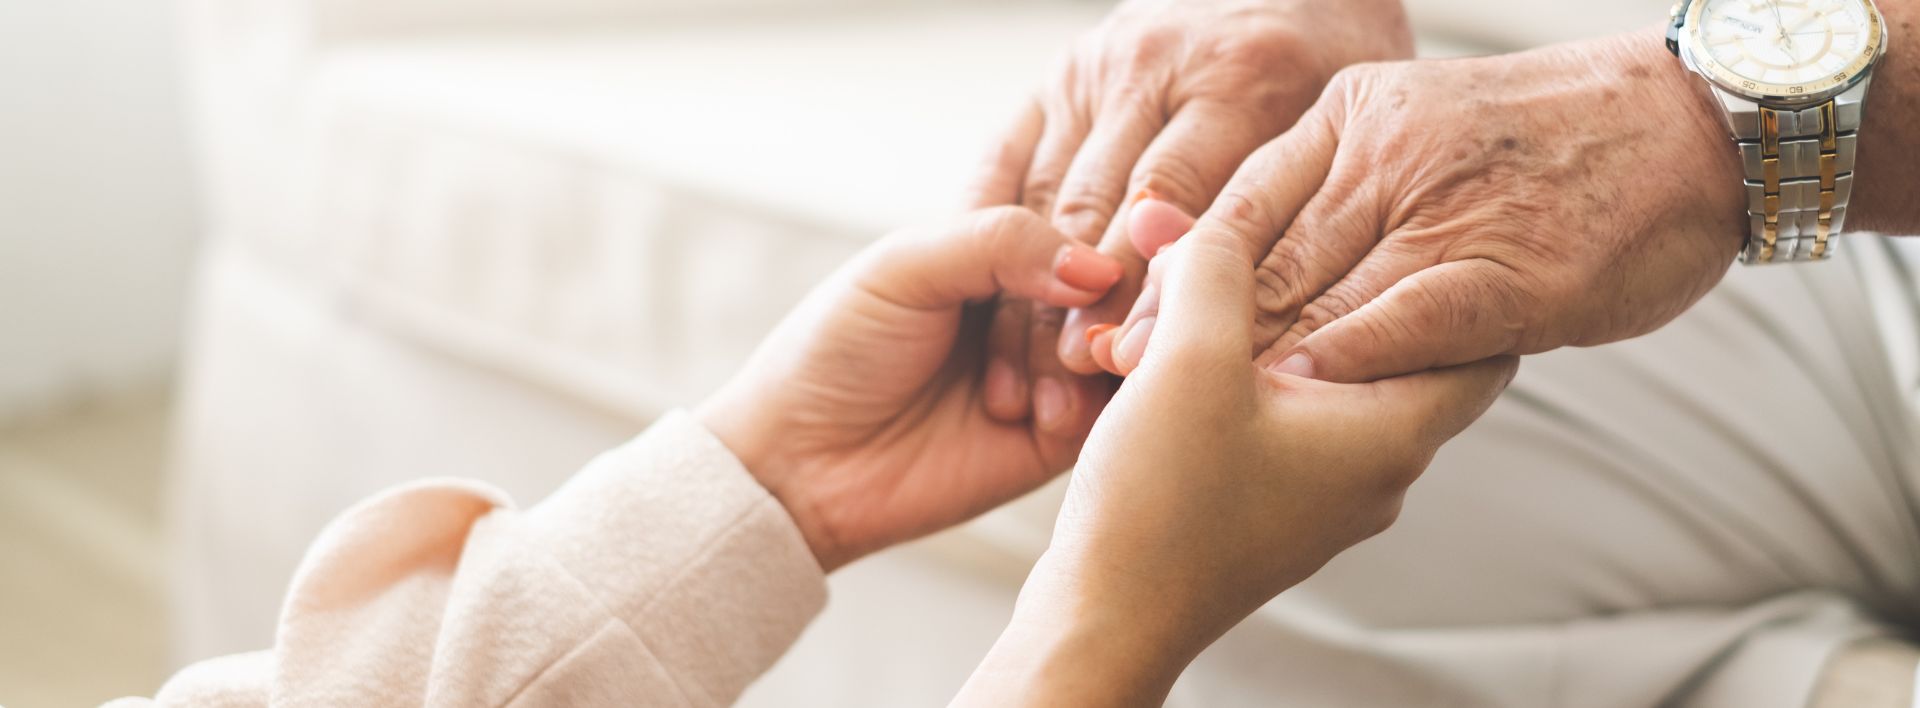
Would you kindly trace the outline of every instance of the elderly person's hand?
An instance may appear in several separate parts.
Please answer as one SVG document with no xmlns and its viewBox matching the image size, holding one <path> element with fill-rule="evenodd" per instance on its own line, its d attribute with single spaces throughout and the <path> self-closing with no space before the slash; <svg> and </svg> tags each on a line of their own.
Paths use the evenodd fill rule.
<svg viewBox="0 0 1920 708">
<path fill-rule="evenodd" d="M 866 553 L 958 523 L 1032 489 L 1072 465 L 1096 412 L 1084 409 L 1074 421 L 1045 430 L 994 419 L 985 412 L 982 391 L 987 310 L 1002 293 L 1062 308 L 1093 303 L 1121 277 L 1121 265 L 1085 244 L 1070 240 L 1027 209 L 1007 207 L 977 211 L 942 227 L 894 233 L 866 250 L 808 296 L 774 331 L 739 375 L 697 411 L 700 418 L 789 511 L 824 568 L 830 571 Z"/>
<path fill-rule="evenodd" d="M 1597 345 L 1649 332 L 1677 316 L 1721 279 L 1742 246 L 1746 226 L 1739 160 L 1707 96 L 1651 31 L 1501 57 L 1362 65 L 1343 71 L 1298 126 L 1254 154 L 1193 231 L 1239 238 L 1261 252 L 1254 354 L 1278 371 L 1340 382 L 1362 381 L 1505 354 L 1535 353 L 1567 345 Z M 1117 372 L 1136 365 L 1158 308 L 1150 283 L 1125 324 L 1108 338 Z"/>
<path fill-rule="evenodd" d="M 1424 470 L 1439 446 L 1484 412 L 1515 371 L 1516 359 L 1505 358 L 1364 384 L 1327 383 L 1262 370 L 1252 363 L 1255 252 L 1249 243 L 1219 233 L 1197 235 L 1153 262 L 1165 288 L 1164 317 L 1138 369 L 1121 388 L 1093 429 L 1048 549 L 1021 592 L 1013 622 L 955 704 L 960 705 L 1159 705 L 1181 671 L 1207 645 L 1275 595 L 1311 575 L 1336 554 L 1392 524 L 1407 486 Z"/>
<path fill-rule="evenodd" d="M 1337 69 L 1356 62 L 1410 56 L 1412 40 L 1399 0 L 1128 0 L 1069 50 L 991 161 L 975 200 L 981 205 L 1022 204 L 1046 216 L 1069 235 L 1126 261 L 1130 276 L 1108 298 L 1069 317 L 1058 307 L 1015 299 L 1003 301 L 992 328 L 987 406 L 1001 420 L 1035 419 L 1043 430 L 1065 430 L 1103 402 L 1108 383 L 1082 374 L 1097 373 L 1083 332 L 1092 324 L 1118 324 L 1137 294 L 1144 261 L 1134 257 L 1123 230 L 1111 226 L 1127 195 L 1149 191 L 1195 214 L 1208 205 L 1249 153 L 1287 128 L 1314 100 Z"/>
</svg>

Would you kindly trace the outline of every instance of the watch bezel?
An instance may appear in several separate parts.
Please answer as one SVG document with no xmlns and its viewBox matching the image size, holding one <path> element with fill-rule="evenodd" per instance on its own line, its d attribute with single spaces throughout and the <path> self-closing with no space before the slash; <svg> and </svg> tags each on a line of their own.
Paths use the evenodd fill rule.
<svg viewBox="0 0 1920 708">
<path fill-rule="evenodd" d="M 1887 29 L 1883 18 L 1872 0 L 1859 0 L 1865 5 L 1868 20 L 1867 43 L 1862 52 L 1838 72 L 1810 82 L 1795 84 L 1779 84 L 1756 81 L 1736 74 L 1705 50 L 1701 29 L 1701 18 L 1710 2 L 1706 0 L 1691 0 L 1686 8 L 1679 35 L 1680 54 L 1689 67 L 1714 85 L 1732 94 L 1762 103 L 1787 105 L 1823 101 L 1843 93 L 1863 79 L 1885 53 L 1887 42 Z"/>
</svg>

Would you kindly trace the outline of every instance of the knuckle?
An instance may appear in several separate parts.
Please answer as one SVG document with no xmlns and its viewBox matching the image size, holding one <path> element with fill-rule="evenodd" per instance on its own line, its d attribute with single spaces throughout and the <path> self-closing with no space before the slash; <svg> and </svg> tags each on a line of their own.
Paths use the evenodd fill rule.
<svg viewBox="0 0 1920 708">
<path fill-rule="evenodd" d="M 1221 195 L 1210 212 L 1217 215 L 1219 223 L 1246 241 L 1252 241 L 1270 234 L 1277 229 L 1272 208 L 1258 191 L 1256 184 L 1254 189 L 1230 189 Z"/>
<path fill-rule="evenodd" d="M 1390 85 L 1394 83 L 1401 72 L 1402 63 L 1380 62 L 1368 62 L 1347 65 L 1334 72 L 1329 80 L 1319 104 L 1338 111 L 1343 115 L 1361 115 L 1365 114 L 1354 110 L 1355 106 L 1363 102 L 1365 96 L 1383 84 Z"/>
<path fill-rule="evenodd" d="M 1400 295 L 1414 311 L 1445 318 L 1445 324 L 1457 325 L 1466 323 L 1461 321 L 1462 316 L 1471 314 L 1457 307 L 1463 301 L 1450 296 L 1450 289 L 1463 286 L 1476 291 L 1484 291 L 1484 286 L 1469 282 L 1464 284 L 1448 282 L 1456 279 L 1414 279 L 1403 281 L 1398 286 L 1402 291 Z M 1477 297 L 1464 298 L 1465 302 L 1486 302 Z"/>
<path fill-rule="evenodd" d="M 1022 201 L 1026 206 L 1036 209 L 1047 209 L 1059 195 L 1063 185 L 1063 176 L 1056 170 L 1044 169 L 1029 173 L 1022 191 Z"/>
<path fill-rule="evenodd" d="M 1073 225 L 1071 236 L 1084 241 L 1096 239 L 1105 224 L 1119 209 L 1119 200 L 1112 196 L 1088 189 L 1070 189 L 1058 195 L 1053 212 L 1057 221 Z"/>
<path fill-rule="evenodd" d="M 1325 292 L 1302 308 L 1297 327 L 1310 334 L 1355 310 L 1361 303 L 1355 295 L 1343 288 L 1336 287 Z M 1367 326 L 1376 326 L 1373 320 L 1367 320 Z"/>
<path fill-rule="evenodd" d="M 1271 265 L 1264 264 L 1256 270 L 1254 280 L 1255 284 L 1254 301 L 1256 317 L 1280 319 L 1284 317 L 1298 306 L 1298 291 L 1294 285 L 1299 282 L 1299 264 L 1289 261 Z"/>
<path fill-rule="evenodd" d="M 1530 321 L 1542 308 L 1531 293 L 1514 281 L 1510 273 L 1499 269 L 1488 268 L 1482 270 L 1464 286 L 1471 290 L 1463 297 L 1470 302 L 1487 303 L 1487 307 L 1477 309 L 1471 316 L 1492 318 L 1496 321 L 1479 328 L 1494 333 L 1499 338 L 1500 352 L 1515 353 L 1524 348 L 1525 339 L 1532 325 Z"/>
<path fill-rule="evenodd" d="M 1149 72 L 1165 65 L 1169 57 L 1178 52 L 1187 41 L 1186 33 L 1177 26 L 1158 24 L 1136 31 L 1129 42 L 1121 42 L 1112 49 L 1129 68 L 1137 72 Z"/>
<path fill-rule="evenodd" d="M 1365 342 L 1389 342 L 1398 340 L 1398 335 L 1404 334 L 1407 329 L 1388 318 L 1368 318 L 1356 320 L 1350 323 L 1343 323 L 1342 327 L 1352 327 L 1356 329 Z"/>
<path fill-rule="evenodd" d="M 1189 157 L 1170 155 L 1142 163 L 1136 167 L 1130 181 L 1134 186 L 1133 191 L 1147 190 L 1191 212 L 1206 204 L 1205 189 L 1206 177 Z"/>
<path fill-rule="evenodd" d="M 1334 72 L 1329 81 L 1325 91 L 1327 97 L 1343 99 L 1352 97 L 1364 83 L 1370 79 L 1378 70 L 1376 65 L 1365 63 L 1347 65 Z"/>
<path fill-rule="evenodd" d="M 1210 59 L 1230 66 L 1255 70 L 1265 70 L 1310 66 L 1307 44 L 1293 28 L 1283 23 L 1263 22 L 1239 32 L 1230 33 L 1213 43 Z"/>
<path fill-rule="evenodd" d="M 998 206 L 976 210 L 973 232 L 995 244 L 1007 244 L 1032 232 L 1037 228 L 1044 225 L 1044 221 L 1036 214 L 1029 209 L 1011 206 Z"/>
</svg>

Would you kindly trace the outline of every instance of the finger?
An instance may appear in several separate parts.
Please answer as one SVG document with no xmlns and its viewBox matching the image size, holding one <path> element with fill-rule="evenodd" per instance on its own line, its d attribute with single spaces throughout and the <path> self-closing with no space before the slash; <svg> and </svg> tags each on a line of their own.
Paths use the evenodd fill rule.
<svg viewBox="0 0 1920 708">
<path fill-rule="evenodd" d="M 1134 192 L 1146 190 L 1188 214 L 1199 214 L 1212 204 L 1242 164 L 1263 145 L 1275 139 L 1297 117 L 1292 114 L 1278 116 L 1260 107 L 1217 101 L 1196 100 L 1181 107 L 1140 158 L 1130 177 L 1129 188 Z"/>
<path fill-rule="evenodd" d="M 1035 439 L 1045 459 L 1053 462 L 1056 469 L 1067 469 L 1078 458 L 1081 448 L 1100 414 L 1114 394 L 1117 381 L 1111 377 L 1096 376 L 1092 377 L 1075 377 L 1071 379 L 1070 392 L 1078 404 L 1072 408 L 1064 421 L 1045 426 L 1035 423 Z"/>
<path fill-rule="evenodd" d="M 1149 274 L 1122 325 L 1115 330 L 1110 338 L 1111 350 L 1104 354 L 1095 347 L 1095 359 L 1104 359 L 1103 368 L 1120 375 L 1126 375 L 1138 366 L 1151 335 L 1151 328 L 1142 326 L 1158 313 L 1161 269 L 1149 268 Z M 1195 223 L 1195 219 L 1171 204 L 1153 198 L 1136 203 L 1127 218 L 1131 238 L 1141 253 L 1158 254 L 1188 232 Z"/>
<path fill-rule="evenodd" d="M 1018 422 L 1027 419 L 1031 410 L 1031 379 L 1027 364 L 1029 346 L 1028 315 L 1033 308 L 1032 302 L 1015 298 L 1001 298 L 996 302 L 987 337 L 985 388 L 985 405 L 990 416 L 1003 422 Z M 971 208 L 1019 204 L 1025 178 L 1042 133 L 1045 115 L 1036 99 L 1023 104 L 1016 118 L 989 153 L 984 167 L 969 191 L 968 202 Z"/>
<path fill-rule="evenodd" d="M 1295 345 L 1323 327 L 1363 307 L 1396 283 L 1424 269 L 1438 264 L 1439 254 L 1424 254 L 1408 247 L 1390 242 L 1375 248 L 1343 275 L 1335 276 L 1337 281 L 1304 305 L 1290 306 L 1288 311 L 1261 310 L 1257 316 L 1263 320 L 1255 329 L 1257 337 L 1288 320 L 1292 323 L 1255 357 L 1256 365 L 1289 374 L 1312 378 L 1311 357 L 1294 350 Z M 1262 264 L 1263 273 L 1270 273 L 1271 264 Z"/>
<path fill-rule="evenodd" d="M 1078 309 L 1066 314 L 1065 322 L 1045 349 L 1046 356 L 1058 358 L 1067 370 L 1084 374 L 1100 373 L 1101 368 L 1090 353 L 1086 327 L 1097 322 L 1117 322 L 1137 292 L 1134 286 L 1144 274 L 1145 262 L 1130 251 L 1115 249 L 1102 236 L 1123 206 L 1129 173 L 1156 134 L 1165 124 L 1158 106 L 1149 104 L 1144 96 L 1132 93 L 1109 105 L 1096 122 L 1093 131 L 1079 151 L 1065 179 L 1054 208 L 1054 223 L 1071 237 L 1101 245 L 1102 250 L 1120 261 L 1127 272 L 1120 282 L 1092 311 L 1099 314 L 1090 319 L 1088 310 Z"/>
<path fill-rule="evenodd" d="M 1163 289 L 1153 316 L 1152 335 L 1146 344 L 1138 372 L 1145 372 L 1162 365 L 1195 375 L 1202 371 L 1251 370 L 1248 356 L 1253 305 L 1252 262 L 1240 244 L 1222 232 L 1194 234 L 1156 259 L 1152 267 L 1165 270 L 1157 281 Z"/>
<path fill-rule="evenodd" d="M 1405 266 L 1403 259 L 1385 258 L 1399 269 L 1388 278 L 1353 278 L 1355 271 L 1365 270 L 1380 253 L 1383 208 L 1368 180 L 1366 165 L 1337 163 L 1318 194 L 1313 197 L 1260 262 L 1256 272 L 1258 299 L 1255 329 L 1256 356 L 1265 364 L 1271 355 L 1294 343 L 1306 332 L 1331 320 L 1322 306 L 1349 303 L 1356 308 L 1395 280 L 1431 262 Z M 1378 282 L 1378 286 L 1361 293 L 1349 292 L 1357 285 L 1369 285 Z M 1347 291 L 1333 292 L 1344 283 Z"/>
<path fill-rule="evenodd" d="M 1410 372 L 1480 360 L 1494 355 L 1529 353 L 1523 334 L 1533 310 L 1522 283 L 1511 269 L 1484 258 L 1445 263 L 1423 270 L 1397 282 L 1369 303 L 1309 335 L 1286 355 L 1304 357 L 1302 376 L 1337 382 L 1360 382 Z"/>
<path fill-rule="evenodd" d="M 1022 107 L 1014 122 L 1002 135 L 1000 140 L 989 152 L 985 165 L 968 192 L 968 208 L 978 208 L 1020 204 L 1022 188 L 1039 142 L 1045 122 L 1045 116 L 1037 100 L 1029 100 Z"/>
<path fill-rule="evenodd" d="M 1150 195 L 1191 227 L 1192 219 L 1185 215 L 1202 213 L 1226 184 L 1238 166 L 1265 141 L 1272 139 L 1292 116 L 1278 117 L 1248 106 L 1216 101 L 1196 101 L 1183 105 L 1140 156 L 1128 179 L 1136 204 L 1143 195 Z M 1074 370 L 1090 370 L 1094 362 L 1084 332 L 1095 324 L 1122 324 L 1139 293 L 1128 286 L 1137 282 L 1145 260 L 1155 251 L 1140 248 L 1143 237 L 1134 235 L 1131 217 L 1107 227 L 1101 242 L 1102 250 L 1127 264 L 1129 276 L 1098 304 L 1069 313 L 1059 344 L 1061 358 Z M 1170 236 L 1143 240 L 1169 242 Z"/>
<path fill-rule="evenodd" d="M 1156 244 L 1155 252 L 1176 240 L 1194 226 L 1195 219 L 1178 206 L 1163 200 L 1152 192 L 1141 192 L 1132 203 L 1115 234 L 1103 242 L 1102 251 L 1116 257 L 1125 266 L 1127 274 L 1100 302 L 1089 308 L 1077 309 L 1068 314 L 1059 343 L 1059 357 L 1069 369 L 1085 372 L 1103 369 L 1113 373 L 1130 370 L 1132 366 L 1116 367 L 1116 357 L 1095 351 L 1093 337 L 1085 334 L 1097 326 L 1109 327 L 1128 320 L 1128 314 L 1148 294 L 1143 281 L 1147 261 L 1138 246 L 1124 243 L 1128 241 Z M 1127 342 L 1126 333 L 1115 333 L 1114 342 Z M 1137 366 L 1139 351 L 1130 362 Z M 1139 290 L 1129 287 L 1134 283 L 1141 283 Z"/>
<path fill-rule="evenodd" d="M 1067 369 L 1053 352 L 1065 310 L 1039 302 L 1030 302 L 1028 346 L 1024 363 L 1034 386 L 1033 415 L 1037 427 L 1044 432 L 1060 434 L 1068 432 L 1077 418 L 1094 405 L 1085 380 L 1093 377 L 1083 376 Z"/>
<path fill-rule="evenodd" d="M 1119 210 L 1127 194 L 1129 175 L 1156 135 L 1167 124 L 1160 107 L 1138 92 L 1130 92 L 1109 103 L 1096 119 L 1091 131 L 1077 150 L 1064 176 L 1053 206 L 1052 217 L 1055 225 L 1071 237 L 1091 243 L 1098 242 Z"/>
<path fill-rule="evenodd" d="M 1519 358 L 1511 356 L 1500 356 L 1465 364 L 1387 379 L 1366 385 L 1373 405 L 1346 406 L 1349 415 L 1366 416 L 1377 429 L 1410 433 L 1417 449 L 1432 450 L 1461 432 L 1482 415 L 1512 379 L 1517 370 Z"/>
<path fill-rule="evenodd" d="M 1149 260 L 1190 231 L 1197 220 L 1186 210 L 1170 202 L 1158 198 L 1151 192 L 1145 192 L 1146 198 L 1135 202 L 1129 211 L 1126 227 L 1127 235 L 1137 255 Z"/>
<path fill-rule="evenodd" d="M 1033 304 L 1024 300 L 1001 300 L 996 303 L 994 315 L 988 327 L 984 402 L 987 411 L 994 419 L 1008 423 L 1026 420 L 1031 410 L 1030 386 L 1026 363 L 1028 349 L 1029 313 Z"/>
<path fill-rule="evenodd" d="M 1114 327 L 1110 325 L 1097 325 L 1088 329 L 1086 335 L 1092 357 L 1100 368 L 1110 373 L 1121 374 L 1121 370 L 1114 360 L 1112 355 L 1114 339 L 1113 335 Z"/>
<path fill-rule="evenodd" d="M 1216 232 L 1233 239 L 1252 261 L 1263 257 L 1293 224 L 1296 217 L 1320 191 L 1332 169 L 1338 144 L 1337 134 L 1329 111 L 1315 108 L 1292 129 L 1259 149 L 1238 169 L 1221 194 L 1200 218 L 1193 230 L 1197 232 Z"/>
<path fill-rule="evenodd" d="M 1260 288 L 1256 288 L 1256 325 L 1246 353 L 1250 358 L 1276 339 L 1285 326 L 1273 326 L 1269 313 L 1288 313 L 1287 325 L 1297 304 L 1326 286 L 1312 286 L 1318 279 L 1330 283 L 1365 255 L 1365 249 L 1344 249 L 1323 262 L 1299 244 L 1320 238 L 1317 228 L 1306 230 L 1310 224 L 1321 223 L 1319 213 L 1349 209 L 1322 189 L 1331 174 L 1338 144 L 1330 110 L 1315 106 L 1298 124 L 1250 156 L 1218 199 L 1191 229 L 1189 239 L 1203 234 L 1234 244 L 1249 261 L 1260 261 Z M 1116 342 L 1126 342 L 1131 330 L 1156 313 L 1154 297 L 1144 289 L 1116 336 Z M 1116 353 L 1114 360 L 1125 373 L 1131 360 Z M 1274 272 L 1301 272 L 1278 282 L 1270 279 Z M 1294 259 L 1305 259 L 1309 269 L 1294 271 Z"/>
<path fill-rule="evenodd" d="M 1091 127 L 1088 120 L 1080 111 L 1056 98 L 1045 106 L 1046 113 L 1041 135 L 1023 181 L 1021 204 L 1041 215 L 1052 215 L 1066 176 Z"/>
<path fill-rule="evenodd" d="M 919 309 L 943 309 L 986 300 L 1004 293 L 1058 307 L 1080 306 L 1096 301 L 1122 276 L 1120 264 L 1086 244 L 1071 240 L 1030 211 L 1015 207 L 1001 207 L 973 212 L 955 224 L 940 230 L 898 232 L 886 238 L 854 266 L 863 286 L 890 302 Z"/>
</svg>

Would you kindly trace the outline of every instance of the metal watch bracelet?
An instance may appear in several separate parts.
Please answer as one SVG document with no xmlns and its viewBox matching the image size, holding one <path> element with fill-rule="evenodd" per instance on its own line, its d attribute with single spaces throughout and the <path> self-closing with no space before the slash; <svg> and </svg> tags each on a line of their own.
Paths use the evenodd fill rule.
<svg viewBox="0 0 1920 708">
<path fill-rule="evenodd" d="M 1840 97 L 1800 109 L 1780 109 L 1749 103 L 1727 114 L 1743 162 L 1750 226 L 1748 241 L 1740 260 L 1750 264 L 1824 260 L 1834 252 L 1832 237 L 1842 231 L 1851 194 L 1863 92 L 1850 91 Z"/>
</svg>

